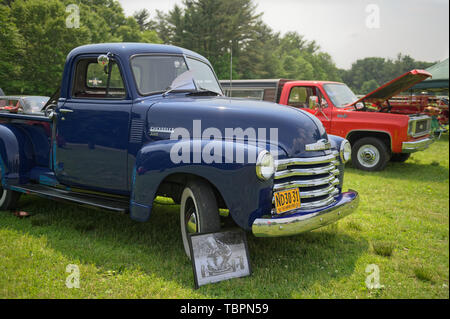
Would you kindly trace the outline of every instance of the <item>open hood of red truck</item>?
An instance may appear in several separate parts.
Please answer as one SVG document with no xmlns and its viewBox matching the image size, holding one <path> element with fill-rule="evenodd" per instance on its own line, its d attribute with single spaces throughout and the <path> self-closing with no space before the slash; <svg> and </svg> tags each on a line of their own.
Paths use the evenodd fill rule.
<svg viewBox="0 0 450 319">
<path fill-rule="evenodd" d="M 374 103 L 382 103 L 388 99 L 408 89 L 418 83 L 426 79 L 432 75 L 428 72 L 423 70 L 412 70 L 388 82 L 354 102 L 347 106 L 352 106 L 359 102 L 364 101 Z"/>
</svg>

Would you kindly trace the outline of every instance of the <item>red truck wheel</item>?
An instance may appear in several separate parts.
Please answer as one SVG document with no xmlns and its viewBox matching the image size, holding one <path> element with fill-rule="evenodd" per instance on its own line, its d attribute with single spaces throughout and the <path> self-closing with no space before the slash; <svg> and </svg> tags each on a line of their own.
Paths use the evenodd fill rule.
<svg viewBox="0 0 450 319">
<path fill-rule="evenodd" d="M 180 207 L 180 217 L 182 238 L 185 251 L 188 257 L 190 257 L 189 240 L 188 235 L 195 233 L 202 233 L 215 232 L 220 230 L 220 218 L 219 211 L 215 195 L 211 187 L 207 182 L 200 180 L 193 180 L 187 184 L 182 193 Z"/>
<path fill-rule="evenodd" d="M 1 186 L 0 187 L 0 211 L 5 210 L 10 210 L 16 208 L 18 200 L 19 200 L 21 193 L 5 189 Z"/>
<path fill-rule="evenodd" d="M 377 138 L 371 137 L 366 137 L 358 140 L 353 144 L 352 149 L 352 163 L 356 168 L 367 171 L 379 171 L 384 169 L 386 165 L 390 158 L 390 153 L 385 143 L 381 140 Z"/>
</svg>

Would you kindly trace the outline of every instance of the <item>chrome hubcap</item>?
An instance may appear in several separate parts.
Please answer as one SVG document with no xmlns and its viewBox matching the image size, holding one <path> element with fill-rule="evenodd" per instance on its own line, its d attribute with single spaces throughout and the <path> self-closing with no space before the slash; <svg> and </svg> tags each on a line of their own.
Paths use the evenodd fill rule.
<svg viewBox="0 0 450 319">
<path fill-rule="evenodd" d="M 378 163 L 380 159 L 380 154 L 377 148 L 372 145 L 364 145 L 358 149 L 358 157 L 361 164 L 366 167 L 373 167 L 378 164 Z"/>
<path fill-rule="evenodd" d="M 187 204 L 186 202 L 185 217 L 185 224 L 186 232 L 190 234 L 197 233 L 198 231 L 198 222 L 195 204 L 194 203 L 192 199 L 188 199 Z"/>
<path fill-rule="evenodd" d="M 188 233 L 193 234 L 191 233 L 196 233 L 198 228 L 197 223 L 197 219 L 195 210 L 193 210 L 193 212 L 188 215 L 186 219 L 186 229 Z"/>
</svg>

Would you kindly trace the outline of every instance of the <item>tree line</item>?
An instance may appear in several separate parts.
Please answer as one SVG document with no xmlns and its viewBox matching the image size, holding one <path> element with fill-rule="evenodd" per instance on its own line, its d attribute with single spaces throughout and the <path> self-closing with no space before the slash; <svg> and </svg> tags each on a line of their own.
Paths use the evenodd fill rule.
<svg viewBox="0 0 450 319">
<path fill-rule="evenodd" d="M 0 0 L 0 87 L 9 94 L 27 94 L 50 95 L 58 87 L 67 53 L 77 46 L 91 43 L 110 42 L 139 42 L 172 44 L 198 52 L 209 59 L 220 79 L 229 79 L 231 55 L 233 59 L 232 79 L 278 78 L 343 81 L 358 93 L 364 93 L 411 69 L 428 67 L 434 63 L 416 61 L 409 56 L 400 54 L 395 60 L 380 58 L 367 58 L 356 61 L 350 70 L 338 69 L 331 56 L 322 50 L 317 43 L 296 32 L 278 33 L 265 24 L 253 0 L 184 0 L 181 5 L 175 5 L 168 13 L 157 10 L 153 14 L 144 8 L 127 17 L 119 2 L 114 0 Z M 71 17 L 79 12 L 79 24 L 74 26 L 67 22 L 77 22 Z M 72 4 L 77 4 L 78 12 L 69 9 Z"/>
</svg>

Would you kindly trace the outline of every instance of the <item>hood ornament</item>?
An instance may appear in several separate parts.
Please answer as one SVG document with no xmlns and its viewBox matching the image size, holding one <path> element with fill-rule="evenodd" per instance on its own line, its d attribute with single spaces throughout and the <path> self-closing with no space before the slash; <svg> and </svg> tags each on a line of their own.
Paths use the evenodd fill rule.
<svg viewBox="0 0 450 319">
<path fill-rule="evenodd" d="M 322 140 L 318 140 L 316 143 L 310 144 L 305 145 L 305 150 L 308 151 L 313 151 L 328 150 L 331 148 L 331 144 L 328 140 L 324 139 L 320 139 Z"/>
</svg>

